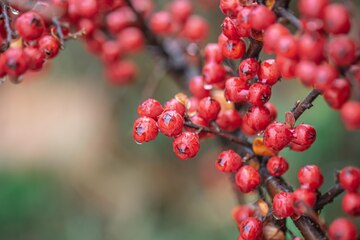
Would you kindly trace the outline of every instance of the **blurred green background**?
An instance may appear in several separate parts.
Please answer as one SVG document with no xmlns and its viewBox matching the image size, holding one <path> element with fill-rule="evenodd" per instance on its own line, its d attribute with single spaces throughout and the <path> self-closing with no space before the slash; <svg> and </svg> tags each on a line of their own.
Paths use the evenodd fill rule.
<svg viewBox="0 0 360 240">
<path fill-rule="evenodd" d="M 236 239 L 238 232 L 230 216 L 231 209 L 237 204 L 227 176 L 214 170 L 214 160 L 221 149 L 215 140 L 203 141 L 201 151 L 195 159 L 184 161 L 177 160 L 171 149 L 171 141 L 160 134 L 156 141 L 141 145 L 136 145 L 132 138 L 132 123 L 137 116 L 136 109 L 141 100 L 143 88 L 155 66 L 153 58 L 147 54 L 134 55 L 140 69 L 137 81 L 131 86 L 116 88 L 108 86 L 104 80 L 101 62 L 86 52 L 80 42 L 70 41 L 61 55 L 49 64 L 48 70 L 44 73 L 25 77 L 25 82 L 20 85 L 13 85 L 7 82 L 0 88 L 0 208 L 0 239 L 9 240 L 58 240 L 169 239 L 175 240 L 188 239 Z M 296 177 L 298 168 L 309 163 L 320 165 L 326 180 L 321 190 L 327 190 L 334 182 L 335 171 L 346 165 L 360 166 L 360 132 L 349 132 L 344 129 L 338 113 L 328 108 L 320 97 L 312 109 L 304 114 L 299 121 L 312 124 L 316 128 L 318 135 L 317 141 L 309 151 L 302 153 L 295 153 L 285 150 L 281 154 L 288 159 L 291 167 L 285 177 L 294 187 L 299 186 Z M 283 121 L 285 112 L 292 108 L 295 101 L 304 97 L 309 90 L 304 88 L 296 81 L 285 81 L 274 87 L 271 101 L 278 106 L 279 121 Z M 198 12 L 209 20 L 211 28 L 211 40 L 215 41 L 223 17 L 216 7 L 217 1 L 207 0 L 215 6 L 206 8 L 197 1 Z M 180 91 L 168 75 L 162 81 L 154 97 L 164 102 Z M 323 217 L 328 223 L 337 215 L 342 215 L 339 198 L 334 204 L 324 210 Z M 159 7 L 170 1 L 158 1 Z"/>
</svg>

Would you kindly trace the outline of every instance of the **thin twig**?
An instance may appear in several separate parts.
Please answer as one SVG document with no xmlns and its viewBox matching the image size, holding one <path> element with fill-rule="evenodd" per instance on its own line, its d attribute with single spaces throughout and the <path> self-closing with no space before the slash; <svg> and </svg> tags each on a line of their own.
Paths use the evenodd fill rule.
<svg viewBox="0 0 360 240">
<path fill-rule="evenodd" d="M 338 183 L 336 184 L 326 192 L 323 194 L 321 196 L 318 200 L 314 208 L 315 211 L 320 211 L 324 208 L 323 207 L 332 202 L 333 202 L 334 199 L 342 193 L 344 192 L 344 189 Z"/>
<path fill-rule="evenodd" d="M 1 52 L 3 52 L 7 50 L 10 46 L 11 40 L 12 42 L 13 32 L 11 28 L 11 20 L 9 16 L 9 6 L 7 2 L 8 1 L 0 1 L 2 12 L 2 16 L 4 20 L 4 25 L 6 33 L 6 40 L 5 45 L 1 47 Z"/>
<path fill-rule="evenodd" d="M 305 97 L 306 98 L 303 100 L 299 103 L 296 105 L 296 107 L 291 111 L 293 114 L 296 121 L 306 110 L 311 108 L 313 106 L 312 104 L 315 100 L 321 93 L 319 90 L 315 89 L 314 89 Z"/>
<path fill-rule="evenodd" d="M 299 19 L 291 12 L 285 8 L 281 7 L 276 7 L 273 11 L 282 17 L 288 20 L 288 22 L 292 24 L 296 29 L 301 29 L 301 24 Z"/>
<path fill-rule="evenodd" d="M 57 17 L 53 17 L 52 19 L 52 23 L 54 24 L 56 30 L 56 34 L 60 43 L 61 50 L 62 49 L 64 49 L 64 37 L 62 29 L 61 24 L 59 21 Z"/>
</svg>

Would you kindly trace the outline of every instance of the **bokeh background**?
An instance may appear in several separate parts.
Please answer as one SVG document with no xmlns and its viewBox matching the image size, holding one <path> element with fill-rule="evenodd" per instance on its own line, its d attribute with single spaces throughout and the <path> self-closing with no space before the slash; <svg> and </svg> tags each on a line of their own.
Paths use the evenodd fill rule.
<svg viewBox="0 0 360 240">
<path fill-rule="evenodd" d="M 132 139 L 132 123 L 137 116 L 136 109 L 141 100 L 144 87 L 150 79 L 149 75 L 155 68 L 153 57 L 143 52 L 134 57 L 139 66 L 139 76 L 133 85 L 120 88 L 111 87 L 104 80 L 101 62 L 87 53 L 80 41 L 71 41 L 66 44 L 66 48 L 42 73 L 25 76 L 23 83 L 17 86 L 5 81 L 0 88 L 0 239 L 9 240 L 115 240 L 151 239 L 161 240 L 236 239 L 238 232 L 230 216 L 231 209 L 237 204 L 227 175 L 216 172 L 213 161 L 221 149 L 215 140 L 209 140 L 202 143 L 200 152 L 195 159 L 184 161 L 177 160 L 171 149 L 171 141 L 160 134 L 156 141 L 138 146 Z M 317 129 L 318 139 L 309 152 L 295 153 L 285 150 L 281 154 L 288 159 L 291 167 L 285 178 L 296 187 L 298 183 L 296 177 L 299 167 L 311 163 L 321 167 L 326 180 L 321 190 L 326 190 L 334 183 L 335 170 L 347 165 L 360 166 L 360 132 L 349 132 L 344 129 L 338 113 L 332 110 L 319 98 L 312 109 L 304 114 L 300 121 L 312 124 Z M 279 108 L 279 121 L 284 121 L 284 113 L 292 108 L 296 100 L 304 97 L 309 90 L 304 88 L 296 81 L 285 81 L 274 87 L 272 100 Z M 195 1 L 197 12 L 207 18 L 211 27 L 210 41 L 215 41 L 223 17 L 218 9 L 216 0 Z M 154 96 L 163 103 L 180 91 L 169 76 L 164 76 Z M 323 217 L 328 222 L 341 213 L 340 198 L 324 210 Z M 157 1 L 158 9 L 170 1 Z M 359 18 L 359 9 L 353 9 L 354 16 Z M 354 31 L 354 38 L 360 36 Z"/>
</svg>

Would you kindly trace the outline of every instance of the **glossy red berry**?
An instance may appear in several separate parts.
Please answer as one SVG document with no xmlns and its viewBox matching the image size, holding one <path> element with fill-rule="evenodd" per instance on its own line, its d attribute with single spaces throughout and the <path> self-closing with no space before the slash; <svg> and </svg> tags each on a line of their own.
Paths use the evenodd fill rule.
<svg viewBox="0 0 360 240">
<path fill-rule="evenodd" d="M 351 38 L 347 36 L 339 36 L 334 38 L 329 42 L 329 43 L 327 48 L 330 59 L 334 63 L 339 66 L 344 67 L 351 65 L 356 59 L 357 58 L 356 53 L 357 48 L 356 45 L 355 41 Z"/>
<path fill-rule="evenodd" d="M 343 168 L 340 172 L 338 176 L 338 180 L 339 180 L 341 186 L 347 191 L 352 192 L 356 192 L 358 189 L 360 185 L 360 172 L 359 168 L 350 166 Z"/>
<path fill-rule="evenodd" d="M 113 33 L 117 33 L 119 32 L 123 29 L 127 27 L 135 25 L 137 19 L 135 15 L 132 10 L 128 7 L 123 7 L 111 12 L 106 15 L 106 19 L 105 19 L 108 30 Z"/>
<path fill-rule="evenodd" d="M 249 16 L 249 23 L 253 29 L 258 30 L 264 30 L 276 21 L 276 17 L 274 13 L 264 5 L 258 5 L 252 10 Z"/>
<path fill-rule="evenodd" d="M 43 54 L 42 54 L 38 48 L 32 47 L 27 47 L 23 49 L 28 58 L 29 64 L 29 69 L 33 71 L 38 71 L 43 68 L 42 67 L 45 61 Z"/>
<path fill-rule="evenodd" d="M 351 27 L 351 23 L 350 16 L 349 12 L 345 6 L 341 4 L 333 3 L 335 4 L 330 4 L 326 6 L 323 12 L 323 16 L 322 17 L 324 25 L 324 29 L 329 33 L 336 34 L 345 34 L 349 32 Z"/>
<path fill-rule="evenodd" d="M 269 110 L 271 118 L 271 121 L 275 121 L 277 118 L 277 109 L 275 105 L 269 102 L 267 102 L 264 106 Z"/>
<path fill-rule="evenodd" d="M 171 14 L 175 20 L 181 23 L 185 22 L 192 13 L 193 11 L 193 7 L 192 3 L 188 0 L 174 0 L 170 5 L 169 9 Z"/>
<path fill-rule="evenodd" d="M 235 151 L 231 150 L 227 150 L 222 152 L 221 152 L 217 158 L 216 163 L 216 169 L 223 172 L 236 172 L 242 165 L 242 159 Z"/>
<path fill-rule="evenodd" d="M 276 46 L 275 50 L 276 54 L 281 55 L 288 58 L 296 58 L 298 55 L 298 40 L 292 35 L 284 35 L 279 38 L 276 44 Z"/>
<path fill-rule="evenodd" d="M 233 77 L 228 79 L 225 84 L 225 90 L 224 94 L 227 100 L 236 103 L 246 102 L 248 98 L 248 96 L 250 85 L 244 78 Z"/>
<path fill-rule="evenodd" d="M 201 126 L 206 127 L 210 124 L 202 118 L 197 114 L 189 118 L 190 121 L 195 124 Z M 185 127 L 186 131 L 192 132 L 196 132 L 196 130 L 195 128 Z M 202 132 L 199 134 L 199 138 L 200 138 L 204 137 L 208 135 L 208 133 Z"/>
<path fill-rule="evenodd" d="M 251 30 L 251 26 L 249 22 L 249 17 L 252 10 L 252 7 L 242 7 L 241 9 L 240 7 L 237 15 L 236 20 L 237 33 L 239 37 L 250 37 Z"/>
<path fill-rule="evenodd" d="M 348 214 L 356 217 L 360 216 L 360 193 L 352 193 L 348 192 L 343 196 L 342 203 L 342 209 Z"/>
<path fill-rule="evenodd" d="M 263 232 L 263 226 L 262 222 L 258 219 L 254 217 L 251 217 L 242 221 L 239 227 L 240 231 L 240 234 L 241 238 L 249 240 L 260 240 Z"/>
<path fill-rule="evenodd" d="M 153 140 L 157 137 L 158 133 L 158 128 L 155 120 L 151 118 L 147 117 L 141 117 L 137 119 L 136 119 L 134 123 L 133 130 L 133 137 L 135 141 L 139 143 L 148 142 Z"/>
<path fill-rule="evenodd" d="M 303 60 L 296 65 L 295 74 L 305 86 L 310 87 L 312 86 L 314 77 L 315 76 L 316 68 L 317 67 L 315 63 L 311 61 Z"/>
<path fill-rule="evenodd" d="M 164 111 L 159 117 L 157 122 L 159 130 L 166 136 L 171 137 L 173 137 L 181 133 L 184 125 L 184 118 L 178 112 L 173 110 L 168 110 L 170 111 Z"/>
<path fill-rule="evenodd" d="M 298 2 L 298 6 L 299 10 L 302 15 L 302 16 L 312 18 L 320 18 L 323 11 L 326 6 L 328 5 L 329 1 L 330 0 L 319 0 L 315 1 L 311 0 L 299 0 Z"/>
<path fill-rule="evenodd" d="M 205 62 L 210 63 L 208 62 L 220 63 L 222 62 L 224 58 L 222 54 L 222 52 L 220 46 L 216 43 L 211 43 L 207 44 L 204 50 L 204 52 Z"/>
<path fill-rule="evenodd" d="M 246 113 L 243 119 L 244 122 L 250 127 L 257 132 L 264 130 L 269 125 L 271 121 L 271 117 L 270 112 L 266 107 L 262 106 L 252 106 Z"/>
<path fill-rule="evenodd" d="M 25 73 L 28 69 L 29 65 L 29 61 L 28 57 L 25 52 L 22 48 L 9 48 L 4 54 L 4 59 L 3 57 L 4 65 L 4 69 L 8 75 L 13 77 L 17 77 Z"/>
<path fill-rule="evenodd" d="M 43 18 L 37 13 L 33 11 L 29 11 L 22 14 L 16 19 L 15 24 L 15 28 L 16 30 L 22 38 L 26 41 L 31 41 L 40 38 L 45 28 L 45 24 Z"/>
<path fill-rule="evenodd" d="M 232 40 L 228 39 L 225 44 L 222 45 L 222 53 L 224 56 L 225 57 L 232 59 L 239 59 L 244 55 L 246 48 L 245 42 L 241 39 L 236 40 Z"/>
<path fill-rule="evenodd" d="M 330 240 L 356 240 L 357 238 L 357 231 L 356 227 L 353 222 L 345 218 L 336 218 L 330 225 L 328 229 L 328 232 Z"/>
<path fill-rule="evenodd" d="M 179 159 L 184 160 L 195 157 L 198 152 L 200 148 L 199 138 L 197 134 L 192 132 L 182 132 L 181 134 L 174 138 L 173 143 L 173 150 Z"/>
<path fill-rule="evenodd" d="M 157 120 L 157 117 L 163 112 L 163 108 L 161 104 L 161 103 L 154 99 L 150 98 L 146 100 L 139 105 L 137 111 L 140 116 L 145 117 L 149 117 L 154 119 Z"/>
<path fill-rule="evenodd" d="M 268 102 L 271 96 L 271 88 L 269 85 L 260 83 L 255 83 L 251 85 L 249 89 L 248 100 L 249 103 L 256 106 L 262 106 L 267 102 Z"/>
<path fill-rule="evenodd" d="M 191 79 L 189 83 L 189 90 L 193 96 L 197 97 L 197 98 L 201 99 L 210 95 L 210 91 L 204 88 L 204 82 L 202 76 L 196 76 Z"/>
<path fill-rule="evenodd" d="M 323 94 L 325 100 L 331 108 L 338 109 L 339 109 L 349 100 L 351 93 L 351 86 L 349 82 L 345 79 L 337 79 L 327 88 L 326 88 Z"/>
<path fill-rule="evenodd" d="M 289 165 L 285 158 L 284 158 L 280 156 L 274 156 L 270 158 L 267 163 L 267 169 L 270 174 L 274 176 L 281 176 L 288 170 L 289 166 Z"/>
<path fill-rule="evenodd" d="M 209 31 L 209 27 L 207 21 L 203 18 L 199 16 L 193 15 L 187 19 L 183 29 L 183 33 L 184 37 L 190 41 L 194 42 L 198 42 L 204 40 L 207 36 Z"/>
<path fill-rule="evenodd" d="M 275 23 L 268 27 L 264 33 L 263 37 L 264 51 L 268 53 L 272 53 L 275 52 L 275 48 L 278 42 L 278 40 L 284 36 L 290 35 L 290 33 L 288 29 L 281 24 L 279 23 Z"/>
<path fill-rule="evenodd" d="M 243 221 L 249 218 L 249 217 L 253 217 L 255 213 L 254 208 L 249 205 L 242 205 L 235 207 L 232 211 L 232 217 L 237 224 L 240 225 L 242 221 Z"/>
<path fill-rule="evenodd" d="M 332 84 L 333 81 L 337 78 L 339 74 L 336 68 L 327 63 L 323 63 L 317 67 L 316 72 L 314 77 L 314 81 L 313 83 L 314 87 L 322 91 L 323 91 Z"/>
<path fill-rule="evenodd" d="M 294 213 L 294 206 L 293 208 L 294 203 L 293 194 L 288 192 L 281 192 L 277 194 L 276 194 L 273 199 L 273 205 L 272 207 L 273 213 L 277 218 L 281 219 L 292 216 Z"/>
<path fill-rule="evenodd" d="M 270 85 L 274 85 L 279 79 L 281 77 L 279 69 L 275 59 L 269 59 L 267 60 L 262 62 L 260 65 L 258 73 L 259 82 Z"/>
<path fill-rule="evenodd" d="M 199 103 L 198 112 L 199 116 L 203 118 L 204 120 L 209 121 L 216 120 L 217 117 L 220 111 L 221 107 L 218 101 L 210 97 L 206 97 L 206 98 L 201 99 Z"/>
<path fill-rule="evenodd" d="M 123 50 L 121 45 L 116 41 L 110 40 L 111 41 L 107 41 L 102 44 L 101 57 L 101 58 L 105 63 L 110 64 L 115 63 L 121 56 L 123 54 Z"/>
<path fill-rule="evenodd" d="M 261 181 L 261 177 L 258 171 L 254 168 L 250 166 L 244 166 L 240 168 L 236 174 L 235 181 L 241 192 L 246 193 L 248 193 L 258 187 Z"/>
<path fill-rule="evenodd" d="M 355 130 L 360 129 L 360 102 L 350 101 L 348 101 L 342 106 L 341 111 L 341 117 L 343 122 L 345 126 L 348 130 Z"/>
<path fill-rule="evenodd" d="M 132 27 L 128 27 L 119 32 L 117 36 L 117 40 L 119 44 L 125 52 L 130 53 L 132 53 L 137 52 L 143 48 L 145 40 L 144 37 L 143 33 L 138 29 L 140 28 Z"/>
<path fill-rule="evenodd" d="M 239 75 L 240 77 L 245 79 L 248 80 L 255 77 L 258 71 L 260 63 L 254 58 L 248 58 L 241 61 L 241 62 L 239 66 Z"/>
<path fill-rule="evenodd" d="M 310 210 L 311 211 L 316 202 L 317 196 L 316 192 L 307 189 L 301 188 L 299 188 L 293 192 L 293 196 L 294 204 L 293 206 L 296 213 L 299 214 L 304 214 Z"/>
<path fill-rule="evenodd" d="M 173 110 L 177 112 L 182 116 L 184 116 L 186 110 L 185 105 L 177 100 L 178 99 L 173 98 L 166 102 L 164 106 L 164 110 Z"/>
<path fill-rule="evenodd" d="M 323 176 L 319 167 L 315 165 L 306 165 L 299 170 L 298 175 L 298 179 L 301 185 L 301 187 L 313 191 L 317 190 L 322 184 L 323 182 Z"/>
<path fill-rule="evenodd" d="M 239 1 L 237 0 L 220 0 L 220 2 L 219 6 L 221 10 L 225 15 L 230 16 L 236 16 L 239 4 Z"/>
<path fill-rule="evenodd" d="M 151 16 L 150 23 L 150 27 L 153 32 L 160 35 L 169 34 L 173 29 L 172 21 L 173 21 L 170 13 L 166 11 L 159 11 Z"/>
<path fill-rule="evenodd" d="M 228 110 L 220 112 L 216 120 L 217 125 L 223 130 L 230 132 L 232 132 L 236 130 L 241 127 L 242 121 L 242 119 L 240 114 L 238 111 L 231 109 Z"/>
<path fill-rule="evenodd" d="M 202 70 L 203 81 L 207 84 L 212 84 L 221 82 L 225 80 L 226 72 L 225 68 L 220 64 L 212 62 L 210 62 L 205 64 Z"/>
<path fill-rule="evenodd" d="M 298 53 L 301 60 L 306 60 L 311 61 L 316 63 L 320 63 L 323 60 L 324 56 L 324 52 L 326 41 L 325 37 L 322 34 L 314 32 L 310 32 L 312 33 L 305 33 L 301 35 L 298 41 Z"/>
<path fill-rule="evenodd" d="M 237 40 L 239 37 L 237 33 L 237 29 L 234 20 L 229 17 L 227 17 L 223 20 L 222 27 L 222 32 L 228 39 L 233 40 Z"/>
<path fill-rule="evenodd" d="M 281 55 L 277 55 L 276 57 L 276 61 L 278 66 L 278 68 L 283 79 L 293 79 L 295 76 L 297 61 L 293 59 L 285 57 Z"/>
<path fill-rule="evenodd" d="M 39 49 L 44 55 L 47 59 L 49 59 L 53 58 L 58 55 L 60 49 L 60 45 L 58 40 L 52 36 L 48 35 L 47 36 L 43 36 L 39 41 Z"/>
</svg>

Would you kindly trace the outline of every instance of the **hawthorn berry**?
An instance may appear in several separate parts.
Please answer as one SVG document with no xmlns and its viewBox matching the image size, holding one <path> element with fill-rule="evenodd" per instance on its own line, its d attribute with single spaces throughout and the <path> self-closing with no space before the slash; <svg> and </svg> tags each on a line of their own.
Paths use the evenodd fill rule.
<svg viewBox="0 0 360 240">
<path fill-rule="evenodd" d="M 238 0 L 220 0 L 219 8 L 225 15 L 230 16 L 236 16 L 238 10 L 239 2 Z"/>
<path fill-rule="evenodd" d="M 328 233 L 330 238 L 330 240 L 356 240 L 358 235 L 356 227 L 353 223 L 353 222 L 345 218 L 336 218 L 330 225 L 328 229 Z"/>
<path fill-rule="evenodd" d="M 224 67 L 220 64 L 212 62 L 207 62 L 203 67 L 202 71 L 203 81 L 207 84 L 212 84 L 221 82 L 225 79 L 226 71 Z"/>
<path fill-rule="evenodd" d="M 235 207 L 232 211 L 232 217 L 237 224 L 240 225 L 242 221 L 243 221 L 249 218 L 249 217 L 253 217 L 255 213 L 254 208 L 249 205 L 242 205 Z"/>
<path fill-rule="evenodd" d="M 253 240 L 260 240 L 263 232 L 263 226 L 262 222 L 258 219 L 254 217 L 250 217 L 242 221 L 239 227 L 240 231 L 240 236 L 242 239 Z"/>
<path fill-rule="evenodd" d="M 43 18 L 37 13 L 33 11 L 29 11 L 22 14 L 16 19 L 15 24 L 15 28 L 16 30 L 22 38 L 26 41 L 31 41 L 40 38 L 45 28 L 45 24 Z"/>
<path fill-rule="evenodd" d="M 23 74 L 28 70 L 29 64 L 29 59 L 25 52 L 22 48 L 9 48 L 4 54 L 3 60 L 4 62 L 4 69 L 8 75 L 13 77 L 17 77 Z"/>
<path fill-rule="evenodd" d="M 360 216 L 360 193 L 354 192 L 348 192 L 343 196 L 342 203 L 342 209 L 348 214 L 356 217 Z"/>
<path fill-rule="evenodd" d="M 110 32 L 114 33 L 118 33 L 119 32 L 123 29 L 127 27 L 135 25 L 137 19 L 133 11 L 128 7 L 123 7 L 113 11 L 109 12 L 106 16 L 106 25 Z"/>
<path fill-rule="evenodd" d="M 311 61 L 315 63 L 319 63 L 323 60 L 324 56 L 324 51 L 326 42 L 325 38 L 322 34 L 318 33 L 310 32 L 312 33 L 305 33 L 301 35 L 298 41 L 298 53 L 301 60 L 306 60 Z"/>
<path fill-rule="evenodd" d="M 187 20 L 183 28 L 183 33 L 184 37 L 190 41 L 194 42 L 198 42 L 204 40 L 207 36 L 209 31 L 209 27 L 207 21 L 201 17 L 200 16 L 192 15 Z"/>
<path fill-rule="evenodd" d="M 185 22 L 192 13 L 193 11 L 193 6 L 191 2 L 187 0 L 174 0 L 170 5 L 169 10 L 173 18 L 177 21 L 181 23 Z"/>
<path fill-rule="evenodd" d="M 281 24 L 279 23 L 274 23 L 265 30 L 263 37 L 264 51 L 267 53 L 271 53 L 275 52 L 275 48 L 277 44 L 279 39 L 290 34 L 289 30 Z"/>
<path fill-rule="evenodd" d="M 337 79 L 327 88 L 326 88 L 323 94 L 325 100 L 331 108 L 335 109 L 339 109 L 349 100 L 351 93 L 351 86 L 349 82 L 345 79 Z"/>
<path fill-rule="evenodd" d="M 211 121 L 216 120 L 217 117 L 221 109 L 220 103 L 216 100 L 210 97 L 206 97 L 206 98 L 201 99 L 199 103 L 198 112 L 199 116 L 203 118 L 203 119 L 207 121 Z"/>
<path fill-rule="evenodd" d="M 298 8 L 302 16 L 309 18 L 320 18 L 323 11 L 326 6 L 328 5 L 329 1 L 330 0 L 319 0 L 315 1 L 311 0 L 299 0 L 298 3 Z"/>
<path fill-rule="evenodd" d="M 197 97 L 197 98 L 201 99 L 210 95 L 210 91 L 204 88 L 204 82 L 202 77 L 200 76 L 196 76 L 191 79 L 189 83 L 189 90 L 193 96 Z"/>
<path fill-rule="evenodd" d="M 271 117 L 270 112 L 266 107 L 262 106 L 252 106 L 246 113 L 243 119 L 243 122 L 247 122 L 245 123 L 251 128 L 257 132 L 264 130 L 270 123 L 271 121 Z"/>
<path fill-rule="evenodd" d="M 222 54 L 222 51 L 220 47 L 217 43 L 210 43 L 205 46 L 204 53 L 205 62 L 210 63 L 208 62 L 220 63 L 222 62 L 224 58 Z"/>
<path fill-rule="evenodd" d="M 139 143 L 148 142 L 153 140 L 157 137 L 158 133 L 158 128 L 155 120 L 151 118 L 147 117 L 141 117 L 137 119 L 136 119 L 134 123 L 133 130 L 133 137 L 137 143 Z"/>
<path fill-rule="evenodd" d="M 316 192 L 303 188 L 299 188 L 293 192 L 293 200 L 294 206 L 293 204 L 294 209 L 297 214 L 304 214 L 310 209 L 312 209 L 316 202 L 317 196 Z"/>
<path fill-rule="evenodd" d="M 45 60 L 43 55 L 38 48 L 34 47 L 27 47 L 23 49 L 28 58 L 29 64 L 28 68 L 33 71 L 37 71 L 41 70 Z"/>
<path fill-rule="evenodd" d="M 312 61 L 304 60 L 302 60 L 296 65 L 295 74 L 305 86 L 310 87 L 312 86 L 314 77 L 315 75 L 317 65 Z"/>
<path fill-rule="evenodd" d="M 246 48 L 245 42 L 241 39 L 234 40 L 228 39 L 225 44 L 222 45 L 222 52 L 223 56 L 232 59 L 239 59 L 244 55 Z"/>
<path fill-rule="evenodd" d="M 171 99 L 165 103 L 164 108 L 165 112 L 167 110 L 173 110 L 177 112 L 182 116 L 184 116 L 186 109 L 184 104 L 177 100 L 178 99 L 172 98 L 174 99 Z"/>
<path fill-rule="evenodd" d="M 227 100 L 235 103 L 239 103 L 246 102 L 248 98 L 248 96 L 250 85 L 244 78 L 233 77 L 228 79 L 225 84 L 225 90 L 224 94 Z"/>
<path fill-rule="evenodd" d="M 340 184 L 346 191 L 351 192 L 356 192 L 358 189 L 360 185 L 360 172 L 359 168 L 351 166 L 349 166 L 344 168 L 339 172 L 338 179 L 340 183 Z"/>
<path fill-rule="evenodd" d="M 267 169 L 270 174 L 277 177 L 281 176 L 288 170 L 289 166 L 289 165 L 285 158 L 280 156 L 274 156 L 270 158 L 267 163 Z"/>
<path fill-rule="evenodd" d="M 284 35 L 279 38 L 276 44 L 275 50 L 276 54 L 283 56 L 287 58 L 291 58 L 293 59 L 297 57 L 298 55 L 298 41 L 294 36 L 290 35 Z"/>
<path fill-rule="evenodd" d="M 292 139 L 292 133 L 287 125 L 283 123 L 273 122 L 265 129 L 263 138 L 265 146 L 277 152 L 280 151 L 289 144 Z"/>
<path fill-rule="evenodd" d="M 301 187 L 309 190 L 314 191 L 316 190 L 322 185 L 323 181 L 323 176 L 319 167 L 315 165 L 306 165 L 299 170 L 298 175 L 298 179 L 301 185 Z"/>
<path fill-rule="evenodd" d="M 134 27 L 127 27 L 119 32 L 117 35 L 117 41 L 124 51 L 130 53 L 137 52 L 143 48 L 145 42 L 143 33 L 138 28 Z"/>
<path fill-rule="evenodd" d="M 218 155 L 216 162 L 216 169 L 223 172 L 236 172 L 242 165 L 242 160 L 241 156 L 236 153 L 235 151 L 231 150 L 227 150 L 222 152 Z"/>
<path fill-rule="evenodd" d="M 53 58 L 58 55 L 60 49 L 60 45 L 58 40 L 54 37 L 49 35 L 48 35 L 41 37 L 39 40 L 39 49 L 44 55 L 47 59 L 49 59 Z"/>
<path fill-rule="evenodd" d="M 154 99 L 150 98 L 141 103 L 138 107 L 137 111 L 140 116 L 145 117 L 149 117 L 155 119 L 153 120 L 157 120 L 157 117 L 163 112 L 163 108 L 161 104 L 161 103 Z"/>
<path fill-rule="evenodd" d="M 237 40 L 239 37 L 237 33 L 236 24 L 235 25 L 234 20 L 229 17 L 227 17 L 223 20 L 222 27 L 222 32 L 228 39 L 233 40 Z"/>
<path fill-rule="evenodd" d="M 250 37 L 251 27 L 250 23 L 249 22 L 249 17 L 252 10 L 252 7 L 242 7 L 241 9 L 240 7 L 236 18 L 236 23 L 237 33 L 239 37 Z"/>
<path fill-rule="evenodd" d="M 172 17 L 170 13 L 166 11 L 159 11 L 151 16 L 150 23 L 150 27 L 153 32 L 160 35 L 169 34 L 173 29 L 172 21 Z"/>
<path fill-rule="evenodd" d="M 281 192 L 277 194 L 276 194 L 273 199 L 273 203 L 272 207 L 273 213 L 277 218 L 281 219 L 292 216 L 294 213 L 294 209 L 293 204 L 294 206 L 294 201 L 293 194 L 288 192 Z"/>
<path fill-rule="evenodd" d="M 281 55 L 277 55 L 276 57 L 276 61 L 278 66 L 278 69 L 283 79 L 291 79 L 295 77 L 295 73 L 296 69 L 297 61 L 293 59 L 285 57 Z"/>
<path fill-rule="evenodd" d="M 327 47 L 327 48 L 330 59 L 338 66 L 345 67 L 350 65 L 357 59 L 356 52 L 357 49 L 355 41 L 351 38 L 347 36 L 340 36 L 333 38 L 329 43 Z"/>
<path fill-rule="evenodd" d="M 242 61 L 241 62 L 238 69 L 240 77 L 245 79 L 248 80 L 256 76 L 260 65 L 258 61 L 254 58 L 247 58 Z"/>
<path fill-rule="evenodd" d="M 249 23 L 253 29 L 260 31 L 260 30 L 264 30 L 276 21 L 276 17 L 274 13 L 264 5 L 257 5 L 251 12 L 249 16 Z"/>
<path fill-rule="evenodd" d="M 223 130 L 230 132 L 232 132 L 241 127 L 242 121 L 242 120 L 241 116 L 239 112 L 233 109 L 228 109 L 228 110 L 220 112 L 216 120 L 217 125 Z"/>
<path fill-rule="evenodd" d="M 269 59 L 267 60 L 262 62 L 260 65 L 258 73 L 259 82 L 270 85 L 274 85 L 279 79 L 281 77 L 280 72 L 278 68 L 278 66 L 275 60 L 276 59 Z"/>
<path fill-rule="evenodd" d="M 275 121 L 277 118 L 277 110 L 275 105 L 269 102 L 266 102 L 264 106 L 269 110 L 271 118 L 271 121 Z"/>
<path fill-rule="evenodd" d="M 322 17 L 324 25 L 324 29 L 329 33 L 336 34 L 345 34 L 349 32 L 351 27 L 351 23 L 350 16 L 349 12 L 345 6 L 341 4 L 333 3 L 335 4 L 330 4 L 326 6 L 323 12 Z"/>
<path fill-rule="evenodd" d="M 171 110 L 167 110 L 169 111 L 164 111 L 158 118 L 157 124 L 159 129 L 164 135 L 169 137 L 173 137 L 181 133 L 184 125 L 184 119 L 181 114 L 180 115 L 177 111 Z"/>
<path fill-rule="evenodd" d="M 316 131 L 311 125 L 305 124 L 299 124 L 298 126 L 294 128 L 293 132 L 293 136 L 292 143 L 300 146 L 304 146 L 305 149 L 307 149 L 315 142 L 316 138 Z"/>
<path fill-rule="evenodd" d="M 322 91 L 323 91 L 332 84 L 333 81 L 337 78 L 339 74 L 337 69 L 329 64 L 328 63 L 324 63 L 318 66 L 317 66 L 313 82 L 314 87 Z"/>
<path fill-rule="evenodd" d="M 360 129 L 360 102 L 352 101 L 348 101 L 342 106 L 341 111 L 341 116 L 342 120 L 344 123 L 345 127 L 349 130 L 355 130 Z"/>
<path fill-rule="evenodd" d="M 123 53 L 123 50 L 121 45 L 116 41 L 109 40 L 111 41 L 107 41 L 102 44 L 101 58 L 105 63 L 110 64 L 114 63 L 120 58 Z"/>
<path fill-rule="evenodd" d="M 262 106 L 267 102 L 268 102 L 271 96 L 271 88 L 269 85 L 260 83 L 255 83 L 251 85 L 249 89 L 248 100 L 249 103 L 256 106 Z"/>
<path fill-rule="evenodd" d="M 195 157 L 198 152 L 200 148 L 199 137 L 196 133 L 190 132 L 182 132 L 182 133 L 174 138 L 173 143 L 173 150 L 179 159 L 184 160 Z"/>
<path fill-rule="evenodd" d="M 258 187 L 261 181 L 261 177 L 258 171 L 254 168 L 250 166 L 246 165 L 241 167 L 236 174 L 235 179 L 236 185 L 239 187 L 240 191 L 244 193 L 248 193 Z"/>
</svg>

